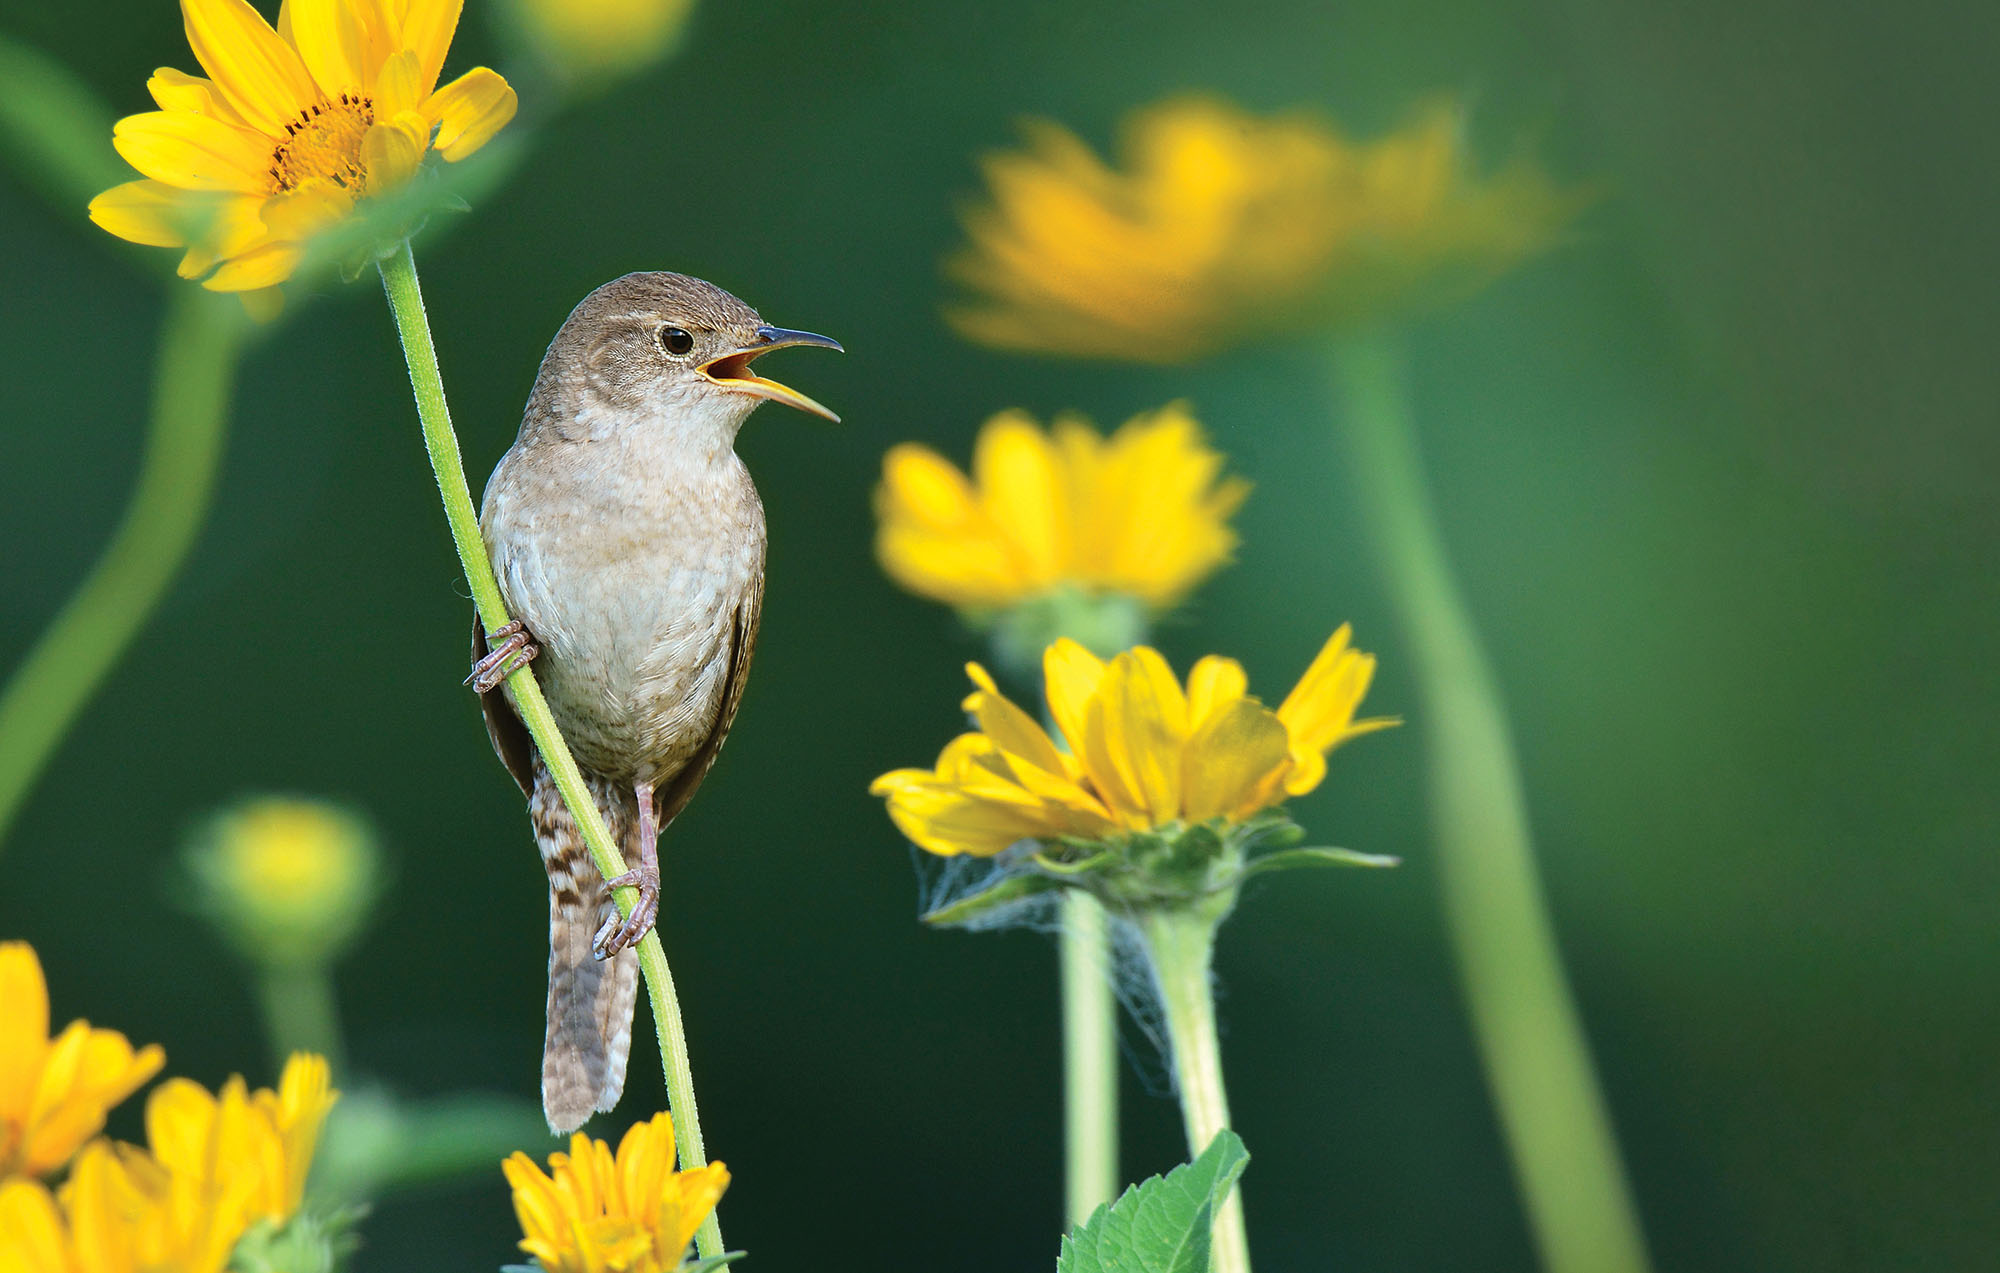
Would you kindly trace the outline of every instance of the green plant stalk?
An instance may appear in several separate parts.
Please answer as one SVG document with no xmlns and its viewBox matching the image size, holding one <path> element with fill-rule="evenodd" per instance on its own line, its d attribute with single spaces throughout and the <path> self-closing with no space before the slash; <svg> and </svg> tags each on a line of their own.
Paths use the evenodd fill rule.
<svg viewBox="0 0 2000 1273">
<path fill-rule="evenodd" d="M 1191 1158 L 1199 1155 L 1230 1122 L 1212 991 L 1212 959 L 1215 928 L 1229 905 L 1162 908 L 1141 915 L 1139 924 L 1153 968 L 1169 1034 L 1176 1081 Z M 1212 1267 L 1215 1273 L 1249 1273 L 1251 1267 L 1240 1187 L 1232 1191 L 1215 1213 Z"/>
<path fill-rule="evenodd" d="M 1066 1213 L 1071 1228 L 1083 1223 L 1098 1207 L 1113 1200 L 1118 1190 L 1119 1057 L 1116 1033 L 1116 1003 L 1110 973 L 1107 917 L 1101 904 L 1080 889 L 1064 889 L 1059 942 L 1065 1070 Z"/>
<path fill-rule="evenodd" d="M 1329 352 L 1330 388 L 1341 409 L 1352 479 L 1373 533 L 1388 591 L 1406 637 L 1421 697 L 1435 849 L 1446 917 L 1481 1054 L 1544 1266 L 1553 1273 L 1645 1273 L 1649 1266 L 1640 1226 L 1544 898 L 1529 838 L 1525 801 L 1499 690 L 1451 571 L 1425 486 L 1399 349 L 1385 333 L 1366 333 L 1337 339 Z"/>
<path fill-rule="evenodd" d="M 0 695 L 0 842 L 4 838 L 30 790 L 89 699 L 134 640 L 179 573 L 206 518 L 214 491 L 229 415 L 229 397 L 247 320 L 235 299 L 180 286 L 169 294 L 156 358 L 148 435 L 134 494 L 113 537 L 89 575 L 26 656 Z"/>
<path fill-rule="evenodd" d="M 258 969 L 256 975 L 258 993 L 279 1072 L 293 1052 L 313 1052 L 325 1057 L 336 1079 L 347 1077 L 336 999 L 330 969 L 319 965 L 301 966 L 271 966 Z"/>
<path fill-rule="evenodd" d="M 424 439 L 454 541 L 482 624 L 490 632 L 510 622 L 482 537 L 447 406 L 411 249 L 406 241 L 379 266 L 410 374 Z M 524 664 L 506 679 L 512 700 L 580 830 L 597 868 L 607 880 L 627 870 L 551 713 L 531 669 Z M 638 948 L 663 1063 L 682 1170 L 707 1164 L 677 995 L 656 930 L 647 934 Z M 718 1223 L 712 1212 L 696 1233 L 697 1251 L 705 1258 L 724 1253 Z M 626 885 L 613 891 L 621 913 L 630 916 L 638 890 Z"/>
</svg>

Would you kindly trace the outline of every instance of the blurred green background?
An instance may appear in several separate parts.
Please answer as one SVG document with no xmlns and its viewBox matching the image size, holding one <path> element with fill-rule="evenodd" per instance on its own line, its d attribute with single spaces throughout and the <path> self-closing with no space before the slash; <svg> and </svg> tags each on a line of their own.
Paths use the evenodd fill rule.
<svg viewBox="0 0 2000 1273">
<path fill-rule="evenodd" d="M 1989 14 L 1972 5 L 1388 3 L 836 5 L 770 0 L 751 13 L 702 7 L 679 58 L 555 123 L 515 180 L 417 251 L 474 489 L 512 438 L 542 348 L 579 297 L 622 271 L 668 267 L 715 279 L 780 323 L 838 335 L 851 356 L 789 360 L 784 376 L 847 416 L 839 428 L 767 409 L 740 440 L 771 513 L 770 588 L 756 673 L 724 761 L 670 835 L 663 934 L 682 989 L 709 1148 L 735 1172 L 723 1230 L 762 1269 L 1049 1269 L 1061 1220 L 1055 965 L 1048 937 L 924 932 L 908 853 L 864 788 L 880 770 L 929 760 L 957 725 L 961 661 L 979 651 L 944 611 L 894 592 L 871 562 L 868 494 L 885 446 L 917 437 L 962 458 L 977 423 L 1000 406 L 1081 407 L 1105 424 L 1184 395 L 1257 489 L 1241 517 L 1242 555 L 1159 640 L 1175 662 L 1226 649 L 1276 695 L 1342 618 L 1382 660 L 1371 708 L 1407 712 L 1413 697 L 1300 354 L 1248 353 L 1189 371 L 1054 364 L 969 349 L 940 324 L 938 270 L 982 150 L 1010 142 L 1018 115 L 1054 115 L 1102 146 L 1125 108 L 1183 89 L 1216 89 L 1258 110 L 1313 104 L 1371 136 L 1434 91 L 1465 92 L 1489 160 L 1531 139 L 1558 172 L 1607 186 L 1572 243 L 1413 334 L 1417 404 L 1442 517 L 1513 710 L 1549 892 L 1662 1270 L 1987 1268 L 2000 1241 L 1995 679 L 1999 379 Z M 218 507 L 182 583 L 63 748 L 0 856 L 0 932 L 38 945 L 56 1008 L 166 1045 L 171 1073 L 272 1079 L 246 979 L 215 939 L 161 899 L 168 866 L 188 826 L 246 788 L 334 795 L 374 815 L 401 879 L 340 981 L 353 1064 L 410 1092 L 536 1092 L 545 951 L 545 889 L 516 791 L 490 754 L 463 676 L 468 616 L 385 308 L 368 283 L 309 299 L 247 357 Z M 1283 875 L 1252 890 L 1221 940 L 1222 1009 L 1254 1246 L 1262 1269 L 1531 1269 L 1534 1263 L 1443 945 L 1419 806 L 1421 721 L 1346 749 L 1298 815 L 1322 840 L 1407 857 L 1394 874 Z M 160 300 L 102 233 L 0 170 L 0 378 L 9 390 L 0 486 L 0 642 L 29 643 L 99 552 L 133 480 Z M 0 31 L 61 57 L 121 112 L 139 110 L 154 65 L 192 66 L 172 3 L 6 3 Z M 368 1224 L 359 1271 L 497 1267 L 517 1237 L 497 1163 L 488 1178 L 386 1201 Z M 1184 1156 L 1161 1060 L 1129 1022 L 1127 1171 L 1161 1171 Z M 471 7 L 450 65 L 507 64 L 482 7 Z M 664 1102 L 656 1061 L 642 1053 L 612 1131 Z"/>
</svg>

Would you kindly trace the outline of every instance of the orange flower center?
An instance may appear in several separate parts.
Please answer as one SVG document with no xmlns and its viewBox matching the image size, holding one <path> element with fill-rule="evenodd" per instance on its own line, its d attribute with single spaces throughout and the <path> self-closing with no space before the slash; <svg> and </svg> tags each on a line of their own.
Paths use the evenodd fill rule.
<svg viewBox="0 0 2000 1273">
<path fill-rule="evenodd" d="M 270 172 L 278 191 L 288 192 L 312 180 L 328 180 L 360 196 L 365 191 L 366 173 L 361 154 L 362 141 L 374 120 L 374 102 L 364 94 L 343 92 L 336 100 L 322 100 L 301 111 L 298 118 L 286 123 L 286 136 L 276 147 Z"/>
</svg>

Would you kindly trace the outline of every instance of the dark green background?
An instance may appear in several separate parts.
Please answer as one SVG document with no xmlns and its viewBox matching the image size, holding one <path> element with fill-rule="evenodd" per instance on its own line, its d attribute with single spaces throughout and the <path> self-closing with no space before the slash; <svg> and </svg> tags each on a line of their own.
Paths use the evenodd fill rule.
<svg viewBox="0 0 2000 1273">
<path fill-rule="evenodd" d="M 886 445 L 920 437 L 958 456 L 993 409 L 1082 407 L 1105 423 L 1184 395 L 1258 488 L 1240 518 L 1243 554 L 1159 640 L 1178 664 L 1218 648 L 1243 656 L 1260 691 L 1279 694 L 1342 618 L 1382 657 L 1372 708 L 1407 712 L 1415 700 L 1301 351 L 1245 352 L 1195 370 L 1142 371 L 1001 357 L 965 347 L 939 323 L 937 270 L 980 150 L 1009 142 L 1019 114 L 1053 114 L 1102 145 L 1123 109 L 1180 89 L 1219 89 L 1260 110 L 1314 103 L 1370 135 L 1437 90 L 1465 92 L 1489 159 L 1532 137 L 1557 171 L 1609 190 L 1570 244 L 1411 334 L 1418 409 L 1444 524 L 1513 710 L 1549 892 L 1662 1270 L 1987 1268 L 2000 1241 L 1995 829 L 1996 269 L 1989 17 L 1973 6 L 1525 2 L 901 5 L 705 5 L 678 60 L 554 124 L 515 181 L 418 253 L 474 487 L 510 440 L 542 346 L 579 296 L 624 270 L 669 267 L 716 279 L 779 323 L 837 334 L 850 357 L 788 356 L 784 375 L 848 417 L 837 429 L 770 408 L 740 443 L 769 505 L 773 544 L 763 643 L 738 731 L 706 790 L 671 832 L 663 933 L 682 988 L 710 1149 L 735 1171 L 724 1230 L 763 1269 L 1050 1269 L 1059 1225 L 1058 1059 L 1049 940 L 922 931 L 908 855 L 864 787 L 883 768 L 927 761 L 955 727 L 968 641 L 945 612 L 895 592 L 871 563 L 868 493 Z M 489 753 L 462 676 L 467 614 L 380 294 L 362 284 L 305 303 L 247 358 L 219 504 L 185 579 L 63 749 L 0 856 L 0 933 L 33 939 L 47 961 L 57 1009 L 165 1043 L 175 1074 L 271 1077 L 243 976 L 205 931 L 161 901 L 167 864 L 190 821 L 245 790 L 294 790 L 349 799 L 378 819 L 401 882 L 341 980 L 355 1063 L 409 1091 L 534 1091 L 543 987 L 544 889 L 515 791 Z M 1225 1041 L 1260 1269 L 1528 1270 L 1534 1263 L 1445 954 L 1419 792 L 1422 721 L 1352 746 L 1297 812 L 1322 840 L 1407 856 L 1395 874 L 1283 876 L 1247 896 L 1220 949 Z M 160 297 L 97 230 L 0 172 L 0 381 L 5 383 L 0 641 L 29 642 L 99 550 L 132 482 Z M 60 56 L 125 112 L 157 63 L 193 68 L 171 3 L 7 4 L 0 29 Z M 382 1205 L 357 1270 L 492 1269 L 516 1238 L 498 1168 L 483 1180 Z M 1128 1167 L 1149 1174 L 1182 1156 L 1157 1054 L 1130 1028 Z M 505 57 L 476 5 L 451 66 Z M 617 1124 L 664 1101 L 654 1063 L 642 1055 Z"/>
</svg>

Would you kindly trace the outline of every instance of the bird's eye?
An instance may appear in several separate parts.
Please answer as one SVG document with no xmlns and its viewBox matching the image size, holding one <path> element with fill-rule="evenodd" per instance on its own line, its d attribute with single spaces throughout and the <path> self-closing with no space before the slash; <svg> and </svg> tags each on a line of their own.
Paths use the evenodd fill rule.
<svg viewBox="0 0 2000 1273">
<path fill-rule="evenodd" d="M 659 329 L 658 340 L 663 349 L 670 354 L 678 356 L 688 354 L 693 348 L 695 342 L 693 337 L 687 330 L 670 326 Z"/>
</svg>

